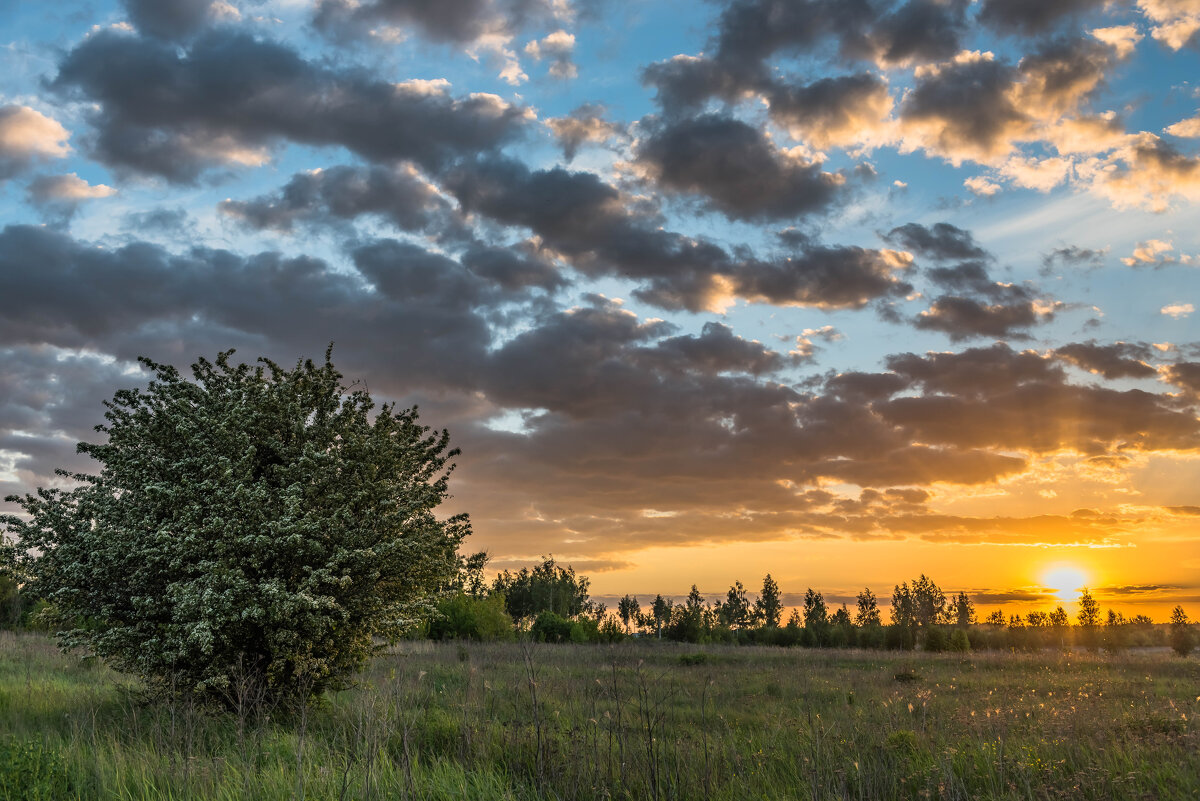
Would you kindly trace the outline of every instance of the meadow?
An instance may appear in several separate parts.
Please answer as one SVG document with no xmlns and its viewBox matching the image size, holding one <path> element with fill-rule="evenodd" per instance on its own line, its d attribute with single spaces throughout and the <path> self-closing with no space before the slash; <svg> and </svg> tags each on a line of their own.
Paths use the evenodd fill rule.
<svg viewBox="0 0 1200 801">
<path fill-rule="evenodd" d="M 1200 659 L 1180 659 L 1164 649 L 1118 653 L 1067 652 L 950 654 L 684 645 L 643 641 L 604 645 L 405 643 L 376 657 L 356 687 L 331 695 L 312 708 L 213 713 L 182 703 L 149 698 L 137 684 L 92 661 L 61 653 L 45 635 L 0 633 L 0 799 L 741 799 L 1194 799 L 1200 796 Z"/>
</svg>

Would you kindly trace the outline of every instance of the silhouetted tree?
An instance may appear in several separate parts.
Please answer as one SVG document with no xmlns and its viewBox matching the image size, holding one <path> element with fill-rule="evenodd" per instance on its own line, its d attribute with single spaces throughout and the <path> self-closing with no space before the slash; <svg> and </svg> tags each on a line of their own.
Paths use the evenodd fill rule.
<svg viewBox="0 0 1200 801">
<path fill-rule="evenodd" d="M 1100 622 L 1099 606 L 1092 596 L 1087 588 L 1084 587 L 1079 597 L 1079 610 L 1077 614 L 1078 625 L 1085 628 L 1098 626 Z"/>
<path fill-rule="evenodd" d="M 1181 606 L 1177 605 L 1172 611 L 1169 622 L 1171 626 L 1170 641 L 1172 649 L 1180 656 L 1185 657 L 1194 649 L 1196 639 L 1187 615 Z"/>
<path fill-rule="evenodd" d="M 783 607 L 781 599 L 780 587 L 768 573 L 764 578 L 763 586 L 759 597 L 755 604 L 756 617 L 767 627 L 779 627 Z"/>
<path fill-rule="evenodd" d="M 631 621 L 637 621 L 640 614 L 640 604 L 634 596 L 626 594 L 618 603 L 618 615 L 624 625 L 627 632 L 630 631 Z"/>
<path fill-rule="evenodd" d="M 829 620 L 831 632 L 831 644 L 837 647 L 847 647 L 854 644 L 855 634 L 853 622 L 845 604 L 835 611 Z"/>
<path fill-rule="evenodd" d="M 918 579 L 914 580 L 912 587 L 913 613 L 917 626 L 925 628 L 942 623 L 946 618 L 946 599 L 942 590 L 923 573 Z"/>
<path fill-rule="evenodd" d="M 1084 645 L 1093 649 L 1097 646 L 1097 628 L 1100 622 L 1099 606 L 1087 588 L 1083 588 L 1079 598 L 1079 610 L 1077 614 L 1077 618 L 1080 629 L 1080 636 Z"/>
<path fill-rule="evenodd" d="M 653 622 L 657 637 L 661 639 L 663 627 L 669 623 L 672 613 L 673 603 L 666 599 L 665 600 L 661 594 L 657 594 L 653 602 L 651 608 L 651 618 Z"/>
<path fill-rule="evenodd" d="M 828 645 L 828 610 L 821 593 L 808 588 L 804 600 L 803 614 L 804 624 L 813 645 Z"/>
<path fill-rule="evenodd" d="M 880 626 L 882 622 L 876 597 L 869 587 L 857 594 L 857 612 L 855 616 L 855 624 L 861 628 Z"/>
<path fill-rule="evenodd" d="M 974 605 L 966 593 L 960 591 L 954 600 L 953 609 L 954 623 L 960 627 L 965 628 L 975 623 L 975 618 L 976 614 Z"/>
<path fill-rule="evenodd" d="M 719 605 L 717 613 L 721 623 L 735 630 L 746 628 L 751 624 L 751 606 L 744 587 L 740 581 L 735 581 L 728 591 L 725 602 Z"/>
</svg>

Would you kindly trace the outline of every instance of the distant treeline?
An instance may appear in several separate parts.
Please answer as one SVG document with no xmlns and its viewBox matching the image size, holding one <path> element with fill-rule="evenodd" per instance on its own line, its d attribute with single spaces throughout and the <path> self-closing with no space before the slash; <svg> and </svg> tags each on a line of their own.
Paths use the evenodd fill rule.
<svg viewBox="0 0 1200 801">
<path fill-rule="evenodd" d="M 619 599 L 615 611 L 590 598 L 590 579 L 550 558 L 531 568 L 502 572 L 490 583 L 485 580 L 486 552 L 462 558 L 457 576 L 437 604 L 437 613 L 422 623 L 412 636 L 440 639 L 503 640 L 525 635 L 542 642 L 614 642 L 633 637 L 692 643 L 746 644 L 807 647 L 945 651 L 981 649 L 1026 650 L 1060 647 L 1118 650 L 1131 647 L 1170 646 L 1183 656 L 1192 651 L 1198 639 L 1185 611 L 1177 605 L 1165 627 L 1140 614 L 1129 619 L 1114 610 L 1103 611 L 1087 589 L 1082 590 L 1074 620 L 1060 605 L 1054 611 L 1007 615 L 997 610 L 978 620 L 974 603 L 964 591 L 950 596 L 925 575 L 893 587 L 887 622 L 883 619 L 876 595 L 867 587 L 857 594 L 853 610 L 845 604 L 831 609 L 819 591 L 808 588 L 801 607 L 793 608 L 785 621 L 781 589 L 769 573 L 753 602 L 741 581 L 735 581 L 723 599 L 707 600 L 694 585 L 682 603 L 659 595 L 645 608 L 632 594 Z M 0 575 L 0 627 L 42 630 L 44 601 L 25 595 L 13 579 Z"/>
<path fill-rule="evenodd" d="M 1032 650 L 1054 646 L 1114 649 L 1170 645 L 1185 656 L 1194 647 L 1196 636 L 1182 607 L 1174 608 L 1168 627 L 1158 626 L 1144 614 L 1128 618 L 1113 610 L 1103 611 L 1087 589 L 1082 591 L 1074 620 L 1061 606 L 1050 612 L 1034 611 L 1006 616 L 999 609 L 979 620 L 972 599 L 963 591 L 951 596 L 925 575 L 893 587 L 888 620 L 884 622 L 876 596 L 868 587 L 858 593 L 853 610 L 844 604 L 831 609 L 820 592 L 808 588 L 801 607 L 792 609 L 785 621 L 781 587 L 768 573 L 754 601 L 740 581 L 735 581 L 723 599 L 707 600 L 694 585 L 682 603 L 657 595 L 646 608 L 632 594 L 621 598 L 613 612 L 589 597 L 590 580 L 550 558 L 532 568 L 501 572 L 490 584 L 483 578 L 488 555 L 480 553 L 462 560 L 457 583 L 439 604 L 439 614 L 425 624 L 423 634 L 434 639 L 507 639 L 523 633 L 545 642 L 613 642 L 635 636 L 683 642 L 842 648 L 851 647 L 938 651 L 967 651 L 973 649 Z"/>
</svg>

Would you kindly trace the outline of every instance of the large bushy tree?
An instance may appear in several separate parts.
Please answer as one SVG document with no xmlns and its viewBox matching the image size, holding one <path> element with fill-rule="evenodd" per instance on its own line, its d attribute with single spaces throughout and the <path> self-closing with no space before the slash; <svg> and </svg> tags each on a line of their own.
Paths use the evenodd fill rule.
<svg viewBox="0 0 1200 801">
<path fill-rule="evenodd" d="M 304 698 L 340 685 L 363 664 L 379 640 L 396 638 L 433 611 L 438 590 L 454 578 L 459 544 L 470 528 L 464 515 L 440 520 L 434 510 L 446 497 L 452 456 L 446 431 L 433 432 L 418 423 L 416 409 L 375 408 L 366 390 L 345 387 L 327 352 L 323 365 L 305 361 L 288 370 L 264 358 L 255 366 L 231 363 L 232 350 L 192 365 L 190 379 L 173 367 L 142 359 L 154 375 L 147 388 L 122 390 L 106 403 L 104 441 L 77 446 L 99 463 L 99 473 L 70 475 L 79 485 L 69 490 L 45 489 L 16 500 L 26 515 L 4 517 L 4 526 L 17 537 L 24 571 L 57 612 L 64 646 L 82 648 L 154 683 L 217 702 L 251 683 L 267 698 Z"/>
</svg>

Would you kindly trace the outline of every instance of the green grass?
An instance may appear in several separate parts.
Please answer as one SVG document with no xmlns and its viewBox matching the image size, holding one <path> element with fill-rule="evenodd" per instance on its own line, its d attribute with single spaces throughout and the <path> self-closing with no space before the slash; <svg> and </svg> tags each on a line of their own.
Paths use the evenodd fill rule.
<svg viewBox="0 0 1200 801">
<path fill-rule="evenodd" d="M 337 694 L 302 716 L 277 711 L 257 721 L 210 715 L 182 704 L 150 703 L 121 675 L 58 652 L 51 641 L 40 636 L 0 634 L 0 800 L 11 799 L 455 799 L 990 799 L 1194 799 L 1200 797 L 1200 661 L 1162 653 L 922 654 L 679 646 L 655 643 L 596 646 L 409 644 L 375 658 L 356 689 Z"/>
</svg>

